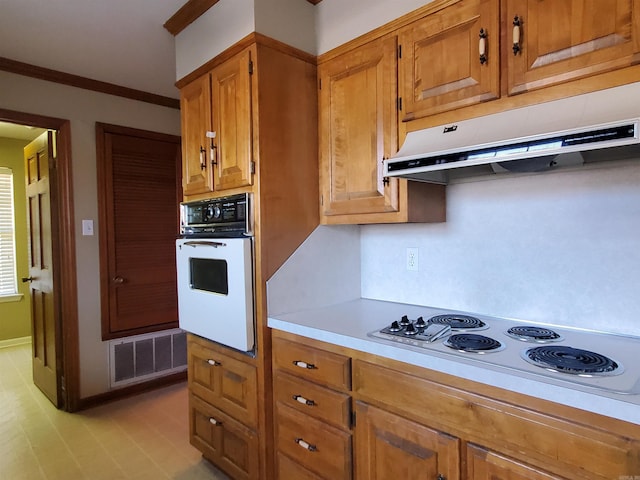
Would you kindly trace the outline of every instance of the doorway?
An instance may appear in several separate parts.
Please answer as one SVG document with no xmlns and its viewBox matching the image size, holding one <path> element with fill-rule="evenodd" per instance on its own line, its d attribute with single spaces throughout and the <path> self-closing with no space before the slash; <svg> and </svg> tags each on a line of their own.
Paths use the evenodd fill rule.
<svg viewBox="0 0 640 480">
<path fill-rule="evenodd" d="M 59 393 L 56 407 L 71 412 L 79 408 L 79 358 L 78 325 L 75 250 L 75 237 L 71 160 L 70 124 L 68 120 L 8 110 L 0 108 L 0 121 L 45 129 L 54 132 L 54 137 L 56 154 L 50 170 L 56 193 L 51 200 L 52 217 L 56 219 L 57 228 L 53 230 L 48 247 L 52 249 L 52 262 L 57 273 L 53 293 L 57 299 L 55 315 L 57 326 L 54 341 L 57 347 L 55 371 L 56 388 Z"/>
</svg>

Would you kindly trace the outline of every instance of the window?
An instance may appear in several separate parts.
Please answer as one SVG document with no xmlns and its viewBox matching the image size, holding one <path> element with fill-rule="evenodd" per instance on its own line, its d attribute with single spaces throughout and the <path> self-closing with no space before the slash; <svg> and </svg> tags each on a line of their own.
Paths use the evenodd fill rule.
<svg viewBox="0 0 640 480">
<path fill-rule="evenodd" d="M 13 188 L 13 175 L 11 170 L 0 166 L 0 297 L 4 296 L 17 295 L 15 251 Z"/>
</svg>

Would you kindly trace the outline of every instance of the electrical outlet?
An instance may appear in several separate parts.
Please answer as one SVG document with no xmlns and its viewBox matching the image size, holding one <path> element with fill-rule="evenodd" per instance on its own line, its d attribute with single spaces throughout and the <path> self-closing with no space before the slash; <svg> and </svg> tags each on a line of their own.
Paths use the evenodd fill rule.
<svg viewBox="0 0 640 480">
<path fill-rule="evenodd" d="M 418 248 L 412 247 L 406 249 L 406 269 L 410 271 L 419 271 L 419 252 Z"/>
</svg>

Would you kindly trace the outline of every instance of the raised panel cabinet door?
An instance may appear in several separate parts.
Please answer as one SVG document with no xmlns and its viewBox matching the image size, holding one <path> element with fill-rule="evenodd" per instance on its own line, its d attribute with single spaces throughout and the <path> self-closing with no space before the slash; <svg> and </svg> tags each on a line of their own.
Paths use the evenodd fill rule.
<svg viewBox="0 0 640 480">
<path fill-rule="evenodd" d="M 401 417 L 361 402 L 356 402 L 355 455 L 355 464 L 356 480 L 382 480 L 397 479 L 430 480 L 441 478 L 456 480 L 460 479 L 460 440 Z"/>
<path fill-rule="evenodd" d="M 396 37 L 392 37 L 374 41 L 319 65 L 320 91 L 320 176 L 322 200 L 321 214 L 325 216 L 393 212 L 399 211 L 398 180 L 393 178 L 386 182 L 382 174 L 382 160 L 397 152 L 397 78 Z"/>
<path fill-rule="evenodd" d="M 467 447 L 467 478 L 475 480 L 563 480 L 564 477 L 560 477 L 541 471 L 534 467 L 516 461 L 485 449 L 481 447 L 469 444 Z"/>
<path fill-rule="evenodd" d="M 601 73 L 636 64 L 640 59 L 640 0 L 507 0 L 503 19 L 508 36 L 505 47 L 512 50 L 513 40 L 511 24 L 517 15 L 520 25 L 520 41 L 515 55 L 511 50 L 507 54 L 508 94 L 515 94 Z"/>
<path fill-rule="evenodd" d="M 182 156 L 183 168 L 182 176 L 183 192 L 185 196 L 211 192 L 213 188 L 212 166 L 206 133 L 211 127 L 211 103 L 210 80 L 209 74 L 205 74 L 182 88 L 180 93 L 181 113 Z"/>
<path fill-rule="evenodd" d="M 241 362 L 204 347 L 194 342 L 188 342 L 188 358 L 189 388 L 191 392 L 213 405 L 247 426 L 255 428 L 257 424 L 257 376 L 255 367 Z"/>
<path fill-rule="evenodd" d="M 400 73 L 401 119 L 407 121 L 497 98 L 500 92 L 499 87 L 500 62 L 499 53 L 499 0 L 471 0 L 450 5 L 423 18 L 402 29 L 399 35 L 401 54 L 399 62 Z"/>
<path fill-rule="evenodd" d="M 209 135 L 209 148 L 214 166 L 214 190 L 221 190 L 251 185 L 253 180 L 252 158 L 252 89 L 251 80 L 256 53 L 255 47 L 250 47 L 217 67 L 211 72 L 212 92 L 212 112 L 213 120 L 212 129 Z"/>
</svg>

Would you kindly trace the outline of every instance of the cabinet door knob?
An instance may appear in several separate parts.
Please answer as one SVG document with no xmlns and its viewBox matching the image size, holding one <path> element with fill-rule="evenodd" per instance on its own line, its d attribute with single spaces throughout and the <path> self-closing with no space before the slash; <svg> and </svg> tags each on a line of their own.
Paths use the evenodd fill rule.
<svg viewBox="0 0 640 480">
<path fill-rule="evenodd" d="M 517 55 L 521 50 L 520 40 L 521 36 L 521 19 L 516 15 L 513 21 L 513 29 L 512 40 L 513 44 L 512 47 L 514 55 Z"/>
<path fill-rule="evenodd" d="M 487 35 L 487 31 L 481 28 L 479 34 L 479 58 L 480 64 L 484 64 L 488 61 L 486 49 Z"/>
<path fill-rule="evenodd" d="M 219 362 L 215 360 L 211 359 L 208 359 L 207 358 L 206 363 L 212 366 L 220 366 L 222 365 L 221 362 Z"/>
<path fill-rule="evenodd" d="M 218 426 L 222 426 L 222 422 L 210 416 L 209 421 L 212 425 Z"/>
</svg>

